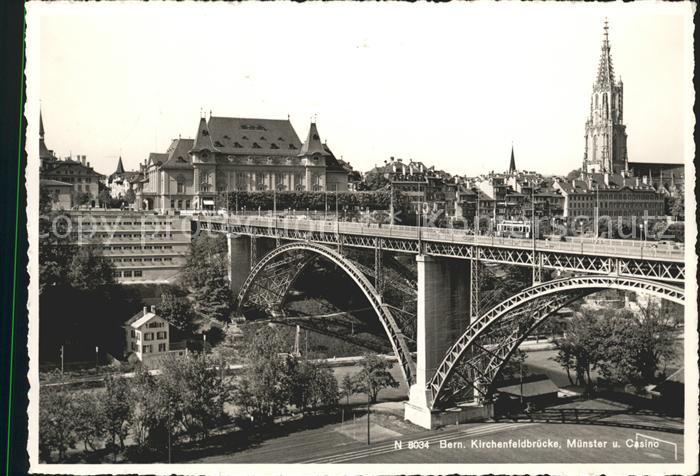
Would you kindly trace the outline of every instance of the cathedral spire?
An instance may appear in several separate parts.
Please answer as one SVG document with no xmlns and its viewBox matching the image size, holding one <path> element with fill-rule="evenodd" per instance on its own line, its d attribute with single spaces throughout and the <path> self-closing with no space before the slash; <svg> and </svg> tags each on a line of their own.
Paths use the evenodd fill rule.
<svg viewBox="0 0 700 476">
<path fill-rule="evenodd" d="M 509 174 L 513 174 L 515 173 L 517 169 L 516 168 L 514 156 L 514 150 L 513 145 L 512 143 L 511 151 L 511 155 L 510 159 L 509 170 L 508 169 Z"/>
<path fill-rule="evenodd" d="M 40 108 L 40 131 L 39 129 L 40 139 L 42 139 L 43 141 L 45 133 L 44 128 L 42 114 Z"/>
<path fill-rule="evenodd" d="M 614 82 L 614 73 L 610 51 L 610 46 L 608 32 L 609 29 L 607 17 L 604 23 L 604 36 L 602 45 L 597 78 L 597 85 L 612 85 Z"/>
</svg>

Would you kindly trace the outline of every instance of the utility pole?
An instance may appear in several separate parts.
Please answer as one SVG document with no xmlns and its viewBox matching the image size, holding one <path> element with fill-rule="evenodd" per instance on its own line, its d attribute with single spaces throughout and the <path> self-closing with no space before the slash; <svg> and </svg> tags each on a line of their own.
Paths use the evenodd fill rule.
<svg viewBox="0 0 700 476">
<path fill-rule="evenodd" d="M 63 379 L 64 373 L 64 345 L 61 345 L 60 350 L 61 368 L 61 376 Z"/>
<path fill-rule="evenodd" d="M 172 429 L 171 424 L 171 406 L 170 397 L 168 397 L 168 464 L 171 464 L 171 433 Z"/>
<path fill-rule="evenodd" d="M 368 386 L 367 391 L 367 444 L 370 445 L 370 403 L 369 386 L 369 382 L 367 382 Z"/>
<path fill-rule="evenodd" d="M 99 348 L 97 345 L 95 348 L 95 367 L 97 373 L 98 368 L 98 364 Z"/>
<path fill-rule="evenodd" d="M 519 373 L 520 383 L 520 400 L 521 410 L 523 406 L 523 378 L 522 361 L 520 361 L 520 369 Z"/>
</svg>

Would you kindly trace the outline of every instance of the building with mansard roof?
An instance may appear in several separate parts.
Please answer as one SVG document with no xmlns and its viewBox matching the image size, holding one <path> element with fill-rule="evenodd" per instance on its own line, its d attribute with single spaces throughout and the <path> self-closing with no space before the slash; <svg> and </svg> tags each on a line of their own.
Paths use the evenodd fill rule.
<svg viewBox="0 0 700 476">
<path fill-rule="evenodd" d="M 176 210 L 189 209 L 213 209 L 219 197 L 233 191 L 348 191 L 348 172 L 336 158 L 326 143 L 322 142 L 316 124 L 312 121 L 305 142 L 301 141 L 289 120 L 242 118 L 211 116 L 200 119 L 194 139 L 175 139 L 165 154 L 152 153 L 142 167 L 144 175 L 137 192 L 137 203 L 144 209 Z"/>
</svg>

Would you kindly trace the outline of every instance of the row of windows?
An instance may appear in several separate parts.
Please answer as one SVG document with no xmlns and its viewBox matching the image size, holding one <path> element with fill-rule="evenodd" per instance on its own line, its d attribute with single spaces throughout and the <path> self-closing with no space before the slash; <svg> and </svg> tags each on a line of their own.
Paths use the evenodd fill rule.
<svg viewBox="0 0 700 476">
<path fill-rule="evenodd" d="M 173 245 L 144 245 L 143 247 L 136 245 L 131 246 L 127 245 L 121 246 L 113 246 L 105 247 L 105 251 L 122 250 L 131 250 L 135 251 L 148 250 L 169 250 L 173 249 Z"/>
<path fill-rule="evenodd" d="M 182 209 L 184 203 L 184 208 L 186 209 L 190 209 L 191 204 L 191 200 L 179 200 L 171 199 L 170 202 L 170 207 L 176 209 Z M 179 190 L 179 188 L 178 187 L 178 193 L 184 193 Z"/>
<path fill-rule="evenodd" d="M 113 262 L 137 262 L 141 263 L 146 262 L 172 262 L 172 257 L 151 257 L 133 258 L 111 257 L 106 257 Z"/>
<path fill-rule="evenodd" d="M 110 233 L 95 233 L 95 238 L 118 238 L 116 239 L 123 238 L 167 238 L 171 239 L 172 235 L 169 233 L 150 233 L 145 232 L 141 233 L 114 233 L 113 237 Z"/>
<path fill-rule="evenodd" d="M 167 339 L 167 332 L 165 331 L 160 331 L 155 333 L 155 339 L 160 340 Z M 147 332 L 145 333 L 144 334 L 144 341 L 150 341 L 154 340 L 154 333 L 152 332 Z"/>
<path fill-rule="evenodd" d="M 145 345 L 144 344 L 142 353 L 146 354 L 147 353 L 153 353 L 153 346 L 151 345 Z M 162 344 L 158 344 L 158 352 L 166 352 L 167 350 L 167 344 L 165 343 L 160 343 Z M 137 343 L 136 345 L 132 344 L 132 350 L 138 353 L 138 349 L 139 345 Z"/>
<path fill-rule="evenodd" d="M 141 277 L 144 275 L 143 274 L 142 270 L 115 270 L 113 274 L 116 278 L 123 277 Z"/>
<path fill-rule="evenodd" d="M 137 225 L 156 225 L 162 227 L 168 226 L 172 226 L 172 221 L 164 220 L 160 220 L 158 221 L 133 221 L 135 222 L 127 221 L 101 221 L 97 224 L 100 226 L 107 226 L 112 225 L 116 226 Z"/>
<path fill-rule="evenodd" d="M 69 177 L 58 177 L 61 181 L 69 183 L 85 183 L 87 184 L 98 183 L 92 179 L 93 178 Z"/>
<path fill-rule="evenodd" d="M 147 325 L 148 328 L 157 328 L 164 327 L 166 323 L 162 322 L 152 322 Z"/>
</svg>

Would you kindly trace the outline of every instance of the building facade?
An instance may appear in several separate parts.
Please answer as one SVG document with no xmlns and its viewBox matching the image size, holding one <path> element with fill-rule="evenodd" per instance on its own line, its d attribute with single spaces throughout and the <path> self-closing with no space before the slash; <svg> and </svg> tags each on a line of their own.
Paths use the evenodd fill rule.
<svg viewBox="0 0 700 476">
<path fill-rule="evenodd" d="M 126 340 L 125 355 L 133 355 L 140 361 L 146 363 L 156 357 L 158 357 L 169 352 L 170 332 L 170 327 L 168 322 L 164 319 L 156 314 L 155 306 L 151 306 L 150 310 L 146 307 L 130 318 L 124 325 Z"/>
<path fill-rule="evenodd" d="M 171 214 L 167 215 L 150 212 L 97 210 L 75 211 L 70 214 L 72 226 L 81 236 L 80 243 L 93 243 L 100 247 L 102 254 L 115 266 L 115 279 L 122 284 L 147 283 L 172 283 L 179 275 L 189 254 L 191 241 L 191 224 L 189 218 Z"/>
<path fill-rule="evenodd" d="M 604 36 L 597 76 L 593 86 L 590 102 L 590 113 L 585 125 L 585 148 L 583 162 L 583 170 L 590 173 L 618 173 L 627 170 L 627 140 L 626 127 L 623 122 L 623 84 L 620 78 L 615 80 L 609 41 L 607 19 L 604 28 Z"/>
<path fill-rule="evenodd" d="M 139 182 L 142 174 L 138 171 L 126 171 L 123 166 L 122 158 L 119 156 L 117 167 L 114 173 L 109 176 L 107 180 L 107 186 L 110 192 L 110 196 L 115 199 L 122 199 L 126 198 L 128 191 L 132 190 L 135 192 L 134 188 L 135 184 Z"/>
<path fill-rule="evenodd" d="M 663 196 L 657 192 L 655 188 L 648 183 L 646 178 L 632 177 L 627 174 L 596 174 L 583 174 L 577 179 L 570 181 L 563 179 L 556 179 L 553 185 L 564 196 L 563 216 L 568 218 L 583 217 L 607 216 L 612 218 L 625 217 L 665 217 Z"/>
<path fill-rule="evenodd" d="M 135 187 L 136 195 L 135 208 L 139 210 L 192 210 L 194 206 L 195 191 L 194 182 L 194 170 L 190 153 L 194 143 L 194 139 L 173 139 L 166 153 L 151 153 L 141 168 L 142 174 Z"/>
<path fill-rule="evenodd" d="M 46 191 L 51 201 L 51 210 L 70 210 L 73 205 L 73 186 L 69 183 L 54 180 L 40 179 L 40 185 L 41 189 Z"/>
<path fill-rule="evenodd" d="M 208 121 L 201 117 L 193 147 L 190 152 L 192 158 L 194 191 L 194 209 L 214 208 L 216 195 L 236 191 L 347 191 L 347 173 L 340 165 L 326 144 L 322 143 L 315 123 L 311 123 L 306 141 L 301 143 L 289 120 L 253 119 L 210 116 Z"/>
<path fill-rule="evenodd" d="M 195 139 L 174 139 L 166 153 L 151 153 L 147 161 L 142 165 L 143 177 L 136 188 L 137 208 L 148 210 L 214 210 L 218 198 L 235 191 L 347 191 L 349 171 L 336 158 L 328 146 L 321 141 L 316 124 L 311 122 L 306 141 L 302 144 L 289 120 L 253 119 L 210 116 L 200 119 Z"/>
</svg>

